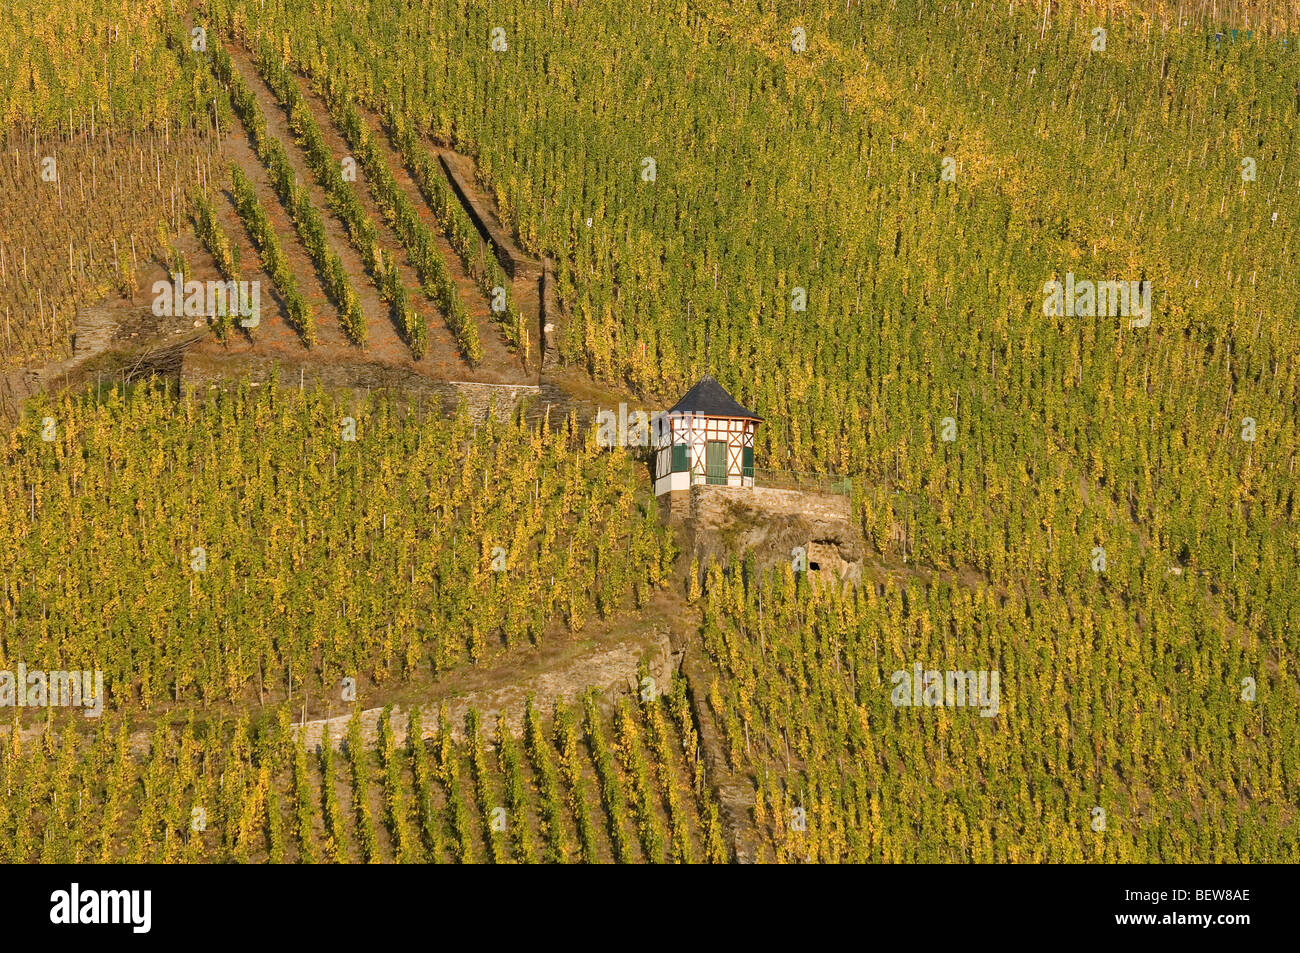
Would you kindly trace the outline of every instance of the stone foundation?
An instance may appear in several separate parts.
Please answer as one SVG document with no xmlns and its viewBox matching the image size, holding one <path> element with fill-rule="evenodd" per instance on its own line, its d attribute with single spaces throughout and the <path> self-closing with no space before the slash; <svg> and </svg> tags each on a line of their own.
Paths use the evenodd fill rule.
<svg viewBox="0 0 1300 953">
<path fill-rule="evenodd" d="M 850 500 L 846 495 L 762 487 L 747 488 L 700 484 L 686 490 L 665 494 L 662 499 L 668 520 L 680 528 L 690 551 L 699 559 L 702 566 L 710 559 L 725 564 L 752 552 L 759 568 L 793 563 L 802 548 L 810 579 L 860 582 L 865 545 L 859 529 L 853 521 Z"/>
</svg>

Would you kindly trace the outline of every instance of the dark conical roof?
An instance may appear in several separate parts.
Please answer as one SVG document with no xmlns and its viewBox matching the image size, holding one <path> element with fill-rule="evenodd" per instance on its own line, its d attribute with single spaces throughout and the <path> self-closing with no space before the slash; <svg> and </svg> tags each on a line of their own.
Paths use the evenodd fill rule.
<svg viewBox="0 0 1300 953">
<path fill-rule="evenodd" d="M 706 375 L 683 396 L 671 409 L 669 413 L 686 413 L 746 419 L 762 421 L 761 417 L 738 404 L 711 375 Z"/>
</svg>

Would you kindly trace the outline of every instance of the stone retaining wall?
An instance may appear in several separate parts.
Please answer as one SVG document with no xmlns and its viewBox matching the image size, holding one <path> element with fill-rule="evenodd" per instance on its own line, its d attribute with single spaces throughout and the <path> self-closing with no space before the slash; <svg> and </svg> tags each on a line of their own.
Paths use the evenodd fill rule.
<svg viewBox="0 0 1300 953">
<path fill-rule="evenodd" d="M 463 205 L 481 236 L 492 243 L 503 268 L 510 278 L 535 278 L 542 273 L 542 263 L 519 250 L 495 215 L 477 196 L 477 188 L 473 182 L 473 160 L 448 150 L 438 150 L 440 163 L 457 197 Z"/>
<path fill-rule="evenodd" d="M 322 387 L 327 390 L 370 391 L 388 390 L 407 400 L 437 398 L 446 413 L 453 413 L 462 401 L 471 419 L 485 419 L 494 397 L 497 419 L 508 420 L 522 401 L 542 396 L 538 384 L 505 384 L 436 380 L 394 365 L 364 362 L 318 362 L 305 357 L 299 360 L 284 360 L 261 355 L 245 354 L 222 358 L 190 351 L 185 354 L 180 374 L 182 383 L 192 386 L 200 394 L 219 387 L 234 387 L 246 378 L 252 386 L 263 386 L 276 372 L 282 386 Z"/>
<path fill-rule="evenodd" d="M 467 712 L 472 707 L 479 711 L 487 738 L 495 731 L 498 714 L 503 713 L 512 735 L 521 737 L 527 697 L 532 693 L 535 705 L 544 717 L 548 717 L 557 698 L 578 699 L 591 687 L 601 689 L 600 707 L 610 710 L 620 695 L 640 695 L 642 688 L 638 681 L 638 663 L 648 654 L 648 673 L 655 681 L 658 693 L 667 693 L 676 674 L 677 662 L 667 635 L 656 632 L 647 639 L 625 641 L 598 649 L 562 665 L 498 687 L 470 692 L 420 706 L 423 738 L 437 737 L 440 705 L 445 704 L 453 738 L 463 740 Z M 333 748 L 339 748 L 345 739 L 351 715 L 296 724 L 293 729 L 303 737 L 307 750 L 319 750 L 327 726 Z M 367 748 L 377 744 L 380 707 L 361 712 L 362 737 Z M 396 744 L 405 744 L 410 710 L 395 707 L 390 717 Z"/>
</svg>

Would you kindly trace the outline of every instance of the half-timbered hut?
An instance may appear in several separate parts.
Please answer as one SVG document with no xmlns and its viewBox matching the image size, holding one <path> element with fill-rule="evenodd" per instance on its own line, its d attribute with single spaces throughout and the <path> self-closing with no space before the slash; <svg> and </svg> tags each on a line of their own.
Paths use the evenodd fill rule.
<svg viewBox="0 0 1300 953">
<path fill-rule="evenodd" d="M 750 487 L 754 486 L 754 432 L 762 418 L 738 404 L 712 376 L 706 375 L 683 396 L 667 413 L 660 416 L 655 424 L 655 492 L 657 496 L 702 484 Z"/>
</svg>

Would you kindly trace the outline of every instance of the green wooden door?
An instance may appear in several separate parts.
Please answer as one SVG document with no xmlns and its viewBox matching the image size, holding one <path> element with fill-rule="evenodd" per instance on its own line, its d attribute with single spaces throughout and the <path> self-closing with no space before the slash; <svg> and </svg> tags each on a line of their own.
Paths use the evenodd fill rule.
<svg viewBox="0 0 1300 953">
<path fill-rule="evenodd" d="M 727 443 L 723 441 L 707 441 L 706 446 L 706 476 L 708 484 L 725 484 L 727 480 Z"/>
</svg>

